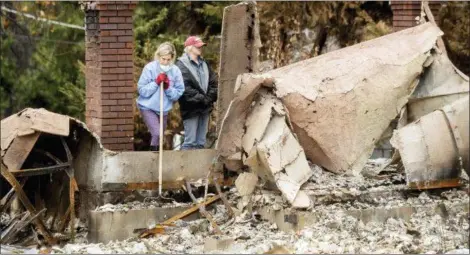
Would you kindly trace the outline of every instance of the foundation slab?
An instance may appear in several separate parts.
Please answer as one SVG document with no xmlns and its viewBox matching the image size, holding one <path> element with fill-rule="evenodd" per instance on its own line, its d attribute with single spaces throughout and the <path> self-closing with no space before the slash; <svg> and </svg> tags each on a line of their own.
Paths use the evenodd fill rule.
<svg viewBox="0 0 470 255">
<path fill-rule="evenodd" d="M 179 207 L 157 208 L 122 211 L 90 211 L 88 221 L 88 241 L 92 243 L 99 243 L 97 242 L 107 243 L 111 241 L 120 241 L 139 235 L 133 231 L 137 229 L 147 228 L 163 221 L 189 208 L 189 206 L 181 206 Z M 199 217 L 198 213 L 194 213 L 183 219 L 186 220 L 194 220 Z"/>
</svg>

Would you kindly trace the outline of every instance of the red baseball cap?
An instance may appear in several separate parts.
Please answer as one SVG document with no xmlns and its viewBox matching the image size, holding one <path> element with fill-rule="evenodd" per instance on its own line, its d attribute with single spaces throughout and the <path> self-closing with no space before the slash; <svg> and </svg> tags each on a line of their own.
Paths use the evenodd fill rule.
<svg viewBox="0 0 470 255">
<path fill-rule="evenodd" d="M 199 48 L 200 47 L 206 45 L 206 43 L 204 43 L 200 37 L 194 36 L 189 36 L 186 40 L 184 44 L 184 47 L 190 46 L 194 46 Z"/>
</svg>

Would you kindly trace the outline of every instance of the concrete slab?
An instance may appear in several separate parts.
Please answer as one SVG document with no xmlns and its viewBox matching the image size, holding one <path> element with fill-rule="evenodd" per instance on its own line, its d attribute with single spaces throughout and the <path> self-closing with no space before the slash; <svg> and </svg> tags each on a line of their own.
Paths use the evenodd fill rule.
<svg viewBox="0 0 470 255">
<path fill-rule="evenodd" d="M 94 243 L 102 242 L 103 243 L 107 243 L 111 241 L 121 241 L 138 235 L 133 231 L 137 229 L 147 228 L 163 221 L 189 208 L 189 206 L 180 206 L 182 207 L 161 208 L 143 209 L 139 210 L 119 211 L 107 212 L 109 211 L 90 211 L 88 219 L 88 228 L 89 232 L 87 237 L 89 242 Z M 195 213 L 183 219 L 186 220 L 193 220 L 198 217 L 198 213 Z"/>
<path fill-rule="evenodd" d="M 111 190 L 113 184 L 132 183 L 158 183 L 158 153 L 154 152 L 121 152 L 119 153 L 105 154 L 103 158 L 102 175 L 101 186 L 102 190 Z M 163 183 L 170 183 L 184 178 L 189 181 L 195 181 L 206 177 L 217 152 L 214 150 L 207 149 L 203 150 L 179 151 L 164 151 L 163 158 Z"/>
<path fill-rule="evenodd" d="M 80 144 L 79 152 L 74 163 L 76 171 L 77 181 L 81 188 L 91 189 L 102 192 L 111 191 L 120 191 L 138 189 L 156 189 L 158 186 L 158 153 L 145 151 L 135 152 L 126 151 L 122 152 L 115 152 L 104 149 L 93 138 L 85 136 Z M 178 182 L 184 178 L 189 181 L 195 181 L 206 177 L 213 160 L 216 154 L 216 150 L 206 149 L 204 150 L 180 151 L 164 151 L 163 158 L 163 188 L 181 188 Z"/>
<path fill-rule="evenodd" d="M 459 212 L 469 212 L 469 202 L 453 203 L 450 208 L 446 208 L 446 210 L 442 210 L 442 204 L 434 204 L 422 206 L 413 206 L 409 205 L 387 208 L 383 207 L 377 208 L 345 210 L 345 214 L 353 217 L 366 223 L 372 221 L 380 222 L 382 223 L 391 218 L 401 219 L 407 221 L 410 219 L 413 214 L 422 211 L 431 212 L 440 215 L 445 218 L 453 215 Z M 322 211 L 317 211 L 311 212 L 288 209 L 274 210 L 268 207 L 264 207 L 256 209 L 260 215 L 262 219 L 276 224 L 281 231 L 287 232 L 298 231 L 308 226 L 313 226 L 324 212 Z"/>
</svg>

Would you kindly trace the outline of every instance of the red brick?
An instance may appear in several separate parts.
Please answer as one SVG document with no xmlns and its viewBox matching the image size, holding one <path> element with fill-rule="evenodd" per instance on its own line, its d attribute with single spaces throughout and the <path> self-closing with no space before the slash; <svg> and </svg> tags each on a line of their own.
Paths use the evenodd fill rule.
<svg viewBox="0 0 470 255">
<path fill-rule="evenodd" d="M 130 55 L 133 54 L 133 49 L 119 49 L 118 52 L 118 54 L 126 55 Z"/>
<path fill-rule="evenodd" d="M 117 29 L 118 27 L 118 25 L 117 24 L 113 24 L 105 23 L 100 25 L 100 29 L 105 30 L 110 30 Z"/>
<path fill-rule="evenodd" d="M 133 11 L 131 10 L 121 10 L 117 12 L 117 16 L 132 17 L 133 13 Z M 115 16 L 114 14 L 113 16 Z"/>
<path fill-rule="evenodd" d="M 109 33 L 110 31 L 110 35 L 117 36 L 126 35 L 126 31 L 124 30 L 110 30 Z"/>
<path fill-rule="evenodd" d="M 410 20 L 415 21 L 415 16 L 405 16 L 397 15 L 393 17 L 394 22 L 396 19 L 397 21 L 400 20 Z"/>
<path fill-rule="evenodd" d="M 110 10 L 116 10 L 117 9 L 117 5 L 113 4 L 107 4 L 107 9 Z"/>
<path fill-rule="evenodd" d="M 116 49 L 104 49 L 101 51 L 102 55 L 113 55 L 118 54 L 118 50 Z"/>
<path fill-rule="evenodd" d="M 114 94 L 110 94 L 110 99 L 124 99 L 126 98 L 125 94 L 121 93 L 112 93 Z M 121 116 L 120 116 L 118 117 L 123 117 Z"/>
<path fill-rule="evenodd" d="M 131 17 L 127 17 L 125 22 L 128 23 L 133 23 L 133 18 Z"/>
<path fill-rule="evenodd" d="M 126 68 L 126 73 L 133 73 L 134 69 L 135 68 L 130 67 L 132 68 Z"/>
<path fill-rule="evenodd" d="M 125 23 L 126 21 L 126 17 L 110 17 L 109 19 L 109 23 Z"/>
<path fill-rule="evenodd" d="M 117 10 L 129 10 L 129 5 L 125 4 L 121 4 L 117 5 Z"/>
<path fill-rule="evenodd" d="M 126 73 L 126 68 L 112 68 L 111 70 L 110 68 L 110 73 L 115 73 L 122 74 Z"/>
<path fill-rule="evenodd" d="M 127 42 L 126 44 L 126 48 L 132 49 L 134 44 L 133 42 Z"/>
<path fill-rule="evenodd" d="M 118 80 L 118 77 L 120 77 L 116 74 L 105 74 L 104 76 L 103 74 L 101 79 L 104 81 L 111 81 Z"/>
<path fill-rule="evenodd" d="M 120 74 L 119 73 L 117 81 L 118 80 L 133 80 L 133 74 Z"/>
<path fill-rule="evenodd" d="M 133 30 L 125 30 L 125 35 L 133 35 Z"/>
<path fill-rule="evenodd" d="M 116 87 L 125 86 L 125 85 L 124 81 L 114 80 L 112 81 L 110 81 L 109 86 L 114 87 Z"/>
<path fill-rule="evenodd" d="M 101 141 L 103 144 L 114 143 L 118 143 L 118 138 L 115 138 L 112 137 L 108 138 L 102 138 Z"/>
<path fill-rule="evenodd" d="M 99 20 L 100 23 L 108 23 L 109 21 L 110 20 L 106 17 L 100 17 Z"/>
<path fill-rule="evenodd" d="M 119 112 L 132 110 L 130 106 L 111 106 L 111 111 Z"/>
<path fill-rule="evenodd" d="M 120 100 L 116 100 L 118 101 L 117 104 L 120 105 L 131 105 L 133 104 L 133 100 L 131 99 L 122 99 Z"/>
<path fill-rule="evenodd" d="M 133 118 L 134 115 L 133 112 L 119 112 L 118 115 L 119 118 Z"/>
<path fill-rule="evenodd" d="M 121 23 L 123 24 L 117 24 L 117 28 L 120 29 L 133 29 L 133 24 L 125 23 Z M 114 23 L 113 25 L 115 25 Z"/>
<path fill-rule="evenodd" d="M 124 131 L 114 131 L 110 132 L 110 135 L 113 137 L 124 137 L 126 136 L 126 132 Z"/>
<path fill-rule="evenodd" d="M 110 43 L 109 47 L 112 48 L 125 48 L 126 44 L 125 46 L 125 43 Z"/>
<path fill-rule="evenodd" d="M 123 144 L 130 142 L 132 142 L 132 138 L 130 137 L 121 137 L 123 138 L 117 138 L 118 142 L 118 143 Z"/>
<path fill-rule="evenodd" d="M 100 31 L 100 36 L 107 36 L 111 35 L 110 31 L 108 30 L 104 30 L 106 31 Z"/>
<path fill-rule="evenodd" d="M 133 124 L 131 125 L 118 125 L 118 130 L 134 130 L 134 126 Z"/>
<path fill-rule="evenodd" d="M 113 93 L 118 92 L 119 87 L 102 87 L 102 93 Z"/>
<path fill-rule="evenodd" d="M 116 125 L 128 124 L 126 120 L 127 119 L 103 119 L 102 122 L 103 122 L 102 125 L 114 125 L 118 124 Z M 118 129 L 119 131 L 119 127 L 118 125 Z"/>
<path fill-rule="evenodd" d="M 100 46 L 101 49 L 108 48 L 109 48 L 109 43 L 101 43 Z"/>
<path fill-rule="evenodd" d="M 135 95 L 133 94 L 135 93 L 126 93 L 126 98 L 128 98 L 133 99 Z"/>
<path fill-rule="evenodd" d="M 113 16 L 111 17 L 117 16 L 118 12 L 116 11 L 100 11 L 100 16 L 104 17 L 109 16 Z M 131 14 L 130 16 L 132 16 Z"/>
<path fill-rule="evenodd" d="M 116 67 L 120 64 L 122 63 L 120 62 L 102 62 L 102 67 Z"/>
<path fill-rule="evenodd" d="M 113 131 L 118 130 L 118 126 L 116 125 L 105 125 L 103 126 L 102 127 L 102 131 Z"/>
<path fill-rule="evenodd" d="M 121 67 L 133 67 L 133 63 L 129 61 L 125 61 L 123 62 L 118 62 L 118 66 Z"/>
<path fill-rule="evenodd" d="M 115 36 L 102 36 L 100 39 L 101 42 L 116 42 L 118 38 Z"/>
<path fill-rule="evenodd" d="M 100 11 L 104 10 L 107 10 L 107 5 L 105 4 L 98 4 L 96 8 L 98 10 L 102 10 Z"/>
<path fill-rule="evenodd" d="M 121 42 L 133 42 L 134 38 L 133 40 L 133 36 L 120 36 L 119 38 L 118 36 L 118 41 Z"/>
<path fill-rule="evenodd" d="M 120 55 L 103 55 L 101 58 L 102 61 L 107 62 L 105 61 L 110 61 L 114 62 L 116 61 L 120 61 L 119 56 Z"/>
<path fill-rule="evenodd" d="M 102 100 L 102 105 L 116 105 L 118 104 L 118 100 Z M 114 124 L 113 122 L 112 124 Z M 116 124 L 118 124 L 117 122 Z"/>
<path fill-rule="evenodd" d="M 132 87 L 117 87 L 117 92 L 124 93 L 134 92 L 136 90 Z"/>
<path fill-rule="evenodd" d="M 133 3 L 129 4 L 129 9 L 135 9 L 137 5 L 136 3 Z"/>
<path fill-rule="evenodd" d="M 118 117 L 118 113 L 116 112 L 103 112 L 102 114 L 102 118 L 116 118 Z"/>
</svg>

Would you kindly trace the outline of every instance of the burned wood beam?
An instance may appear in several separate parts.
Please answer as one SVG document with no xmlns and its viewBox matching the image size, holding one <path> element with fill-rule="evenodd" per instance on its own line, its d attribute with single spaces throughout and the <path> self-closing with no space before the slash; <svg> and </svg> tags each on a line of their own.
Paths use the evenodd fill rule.
<svg viewBox="0 0 470 255">
<path fill-rule="evenodd" d="M 2 232 L 0 238 L 0 243 L 2 244 L 6 244 L 11 238 L 13 236 L 17 233 L 17 229 L 16 227 L 20 225 L 22 222 L 26 221 L 30 214 L 30 212 L 28 211 L 26 211 L 21 218 L 22 219 L 16 220 L 14 220 L 9 227 Z"/>
<path fill-rule="evenodd" d="M 70 167 L 70 163 L 62 163 L 62 164 L 52 166 L 37 168 L 29 169 L 17 170 L 13 170 L 9 172 L 15 176 L 15 177 L 32 176 L 50 174 L 63 170 Z"/>
<path fill-rule="evenodd" d="M 66 212 L 63 216 L 61 220 L 60 219 L 60 224 L 58 229 L 59 231 L 59 232 L 63 233 L 65 229 L 67 224 L 66 224 L 71 212 L 71 207 L 69 206 Z"/>
<path fill-rule="evenodd" d="M 36 210 L 29 200 L 27 196 L 23 190 L 20 184 L 12 173 L 11 174 L 2 162 L 1 167 L 1 172 L 2 176 L 6 179 L 15 190 L 18 197 L 28 211 L 33 215 L 37 215 Z M 56 241 L 51 234 L 47 229 L 44 224 L 41 216 L 34 218 L 34 222 L 40 232 L 44 237 L 49 244 L 52 245 L 56 243 Z"/>
<path fill-rule="evenodd" d="M 197 204 L 197 205 L 202 216 L 204 216 L 211 224 L 214 230 L 217 234 L 221 235 L 222 233 L 220 229 L 209 212 L 206 211 L 204 203 L 198 203 L 196 197 L 192 194 L 190 183 L 186 181 L 186 183 L 185 181 L 187 191 L 189 195 L 195 204 Z"/>
<path fill-rule="evenodd" d="M 1 242 L 4 243 L 8 243 L 11 239 L 17 235 L 19 231 L 20 231 L 33 221 L 35 219 L 41 215 L 46 209 L 47 208 L 44 208 L 37 213 L 37 214 L 30 217 L 30 213 L 28 210 L 27 212 L 23 218 L 15 226 L 14 230 L 7 235 L 9 236 L 3 236 Z"/>
<path fill-rule="evenodd" d="M 229 217 L 231 217 L 235 216 L 235 214 L 229 202 L 226 197 L 222 191 L 220 186 L 216 179 L 215 180 L 215 176 L 213 182 L 215 185 L 216 189 L 218 193 L 218 194 L 222 200 L 229 214 Z"/>
<path fill-rule="evenodd" d="M 156 226 L 155 228 L 151 229 L 144 230 L 139 236 L 140 238 L 144 238 L 150 235 L 156 234 L 160 234 L 165 229 L 162 227 L 170 225 L 174 222 L 178 220 L 182 219 L 190 215 L 195 212 L 199 209 L 199 203 L 192 207 L 180 213 L 175 215 L 161 223 Z M 204 202 L 204 206 L 210 205 L 211 204 L 217 201 L 220 197 L 220 195 L 216 195 L 216 196 L 211 197 Z"/>
<path fill-rule="evenodd" d="M 0 213 L 3 213 L 10 205 L 16 196 L 14 189 L 13 187 L 1 200 L 0 203 Z M 28 177 L 26 177 L 19 181 L 22 188 L 28 179 Z"/>
</svg>

